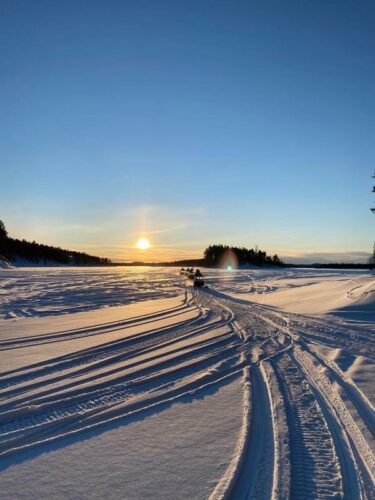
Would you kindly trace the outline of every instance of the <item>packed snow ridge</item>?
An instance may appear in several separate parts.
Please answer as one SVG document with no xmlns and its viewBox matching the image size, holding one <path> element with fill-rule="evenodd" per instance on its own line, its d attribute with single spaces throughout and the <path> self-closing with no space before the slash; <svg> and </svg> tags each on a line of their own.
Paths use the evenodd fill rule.
<svg viewBox="0 0 375 500">
<path fill-rule="evenodd" d="M 0 345 L 2 363 L 0 377 L 0 489 L 4 498 L 174 498 L 283 499 L 332 498 L 375 499 L 375 468 L 374 445 L 375 275 L 368 272 L 333 270 L 203 270 L 207 288 L 190 288 L 176 271 L 170 268 L 49 268 L 43 269 L 0 269 Z"/>
</svg>

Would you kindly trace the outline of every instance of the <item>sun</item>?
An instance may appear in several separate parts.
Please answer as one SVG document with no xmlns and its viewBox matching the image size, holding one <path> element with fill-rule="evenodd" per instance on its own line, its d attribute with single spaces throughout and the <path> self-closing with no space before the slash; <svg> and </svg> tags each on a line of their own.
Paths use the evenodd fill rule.
<svg viewBox="0 0 375 500">
<path fill-rule="evenodd" d="M 136 244 L 136 248 L 143 250 L 145 250 L 151 247 L 151 245 L 148 239 L 144 237 L 140 237 L 142 238 L 139 238 Z"/>
</svg>

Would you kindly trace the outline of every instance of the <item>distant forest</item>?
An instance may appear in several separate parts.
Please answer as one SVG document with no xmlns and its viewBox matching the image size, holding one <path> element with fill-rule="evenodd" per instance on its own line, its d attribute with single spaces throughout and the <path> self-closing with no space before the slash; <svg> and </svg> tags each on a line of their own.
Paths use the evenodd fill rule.
<svg viewBox="0 0 375 500">
<path fill-rule="evenodd" d="M 284 264 L 276 254 L 271 257 L 264 251 L 257 249 L 248 249 L 244 247 L 232 247 L 220 244 L 214 244 L 206 248 L 204 252 L 204 260 L 207 266 L 221 266 L 233 263 L 235 265 L 255 265 L 260 266 L 264 265 L 283 266 Z"/>
<path fill-rule="evenodd" d="M 4 258 L 16 265 L 29 264 L 42 265 L 51 265 L 55 264 L 77 266 L 152 266 L 199 267 L 233 267 L 250 265 L 261 266 L 278 266 L 323 268 L 358 269 L 375 268 L 375 264 L 331 263 L 299 264 L 286 264 L 280 260 L 277 254 L 270 256 L 264 251 L 257 249 L 248 249 L 244 247 L 233 247 L 221 244 L 214 244 L 207 247 L 204 252 L 203 258 L 180 260 L 170 262 L 146 263 L 142 262 L 114 263 L 109 259 L 90 255 L 86 253 L 68 250 L 57 247 L 17 239 L 9 237 L 3 221 L 0 220 L 0 259 Z"/>
<path fill-rule="evenodd" d="M 31 242 L 24 240 L 15 239 L 8 236 L 4 223 L 0 219 L 0 256 L 4 257 L 8 260 L 15 263 L 19 260 L 23 260 L 37 264 L 49 264 L 57 263 L 63 265 L 80 265 L 84 266 L 95 265 L 106 265 L 110 264 L 110 260 L 106 258 L 102 258 L 94 256 L 82 252 L 60 249 L 62 248 L 35 243 L 35 241 Z"/>
<path fill-rule="evenodd" d="M 227 245 L 215 244 L 206 248 L 204 252 L 203 258 L 197 259 L 187 259 L 170 262 L 165 262 L 149 264 L 147 265 L 155 265 L 187 267 L 226 267 L 231 266 L 233 267 L 251 265 L 261 266 L 265 265 L 280 266 L 285 266 L 285 265 L 276 254 L 271 257 L 264 251 L 257 249 L 248 249 L 244 247 L 232 247 Z M 138 265 L 143 265 L 140 263 L 132 263 Z"/>
<path fill-rule="evenodd" d="M 289 267 L 303 268 L 305 267 L 321 269 L 375 269 L 375 264 L 367 263 L 348 263 L 342 262 L 344 263 L 315 263 L 307 265 L 305 264 L 288 264 Z"/>
</svg>

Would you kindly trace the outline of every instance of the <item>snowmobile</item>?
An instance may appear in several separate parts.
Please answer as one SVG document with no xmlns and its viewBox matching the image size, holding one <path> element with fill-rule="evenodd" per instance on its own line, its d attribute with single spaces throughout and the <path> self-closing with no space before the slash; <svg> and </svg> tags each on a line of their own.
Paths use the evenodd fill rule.
<svg viewBox="0 0 375 500">
<path fill-rule="evenodd" d="M 203 276 L 195 276 L 194 279 L 193 286 L 196 287 L 204 287 L 205 285 L 203 278 Z"/>
<path fill-rule="evenodd" d="M 190 286 L 199 287 L 203 287 L 205 286 L 203 277 L 202 273 L 198 270 L 194 273 L 193 269 L 190 269 L 186 274 L 188 283 Z"/>
</svg>

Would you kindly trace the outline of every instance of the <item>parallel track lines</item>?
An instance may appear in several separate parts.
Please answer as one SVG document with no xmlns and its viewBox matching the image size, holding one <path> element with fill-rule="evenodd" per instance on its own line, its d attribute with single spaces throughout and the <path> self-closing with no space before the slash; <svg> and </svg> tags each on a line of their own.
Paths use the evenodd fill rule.
<svg viewBox="0 0 375 500">
<path fill-rule="evenodd" d="M 70 331 L 0 342 L 0 350 L 22 348 L 124 330 L 125 337 L 0 374 L 0 458 L 27 453 L 59 439 L 78 439 L 114 424 L 122 425 L 137 415 L 159 411 L 184 398 L 194 398 L 196 394 L 227 383 L 242 376 L 243 386 L 242 425 L 232 461 L 211 495 L 211 499 L 268 499 L 345 498 L 369 500 L 374 497 L 375 458 L 368 442 L 353 418 L 353 412 L 362 419 L 367 431 L 374 433 L 375 415 L 372 407 L 355 386 L 344 379 L 342 372 L 313 351 L 305 341 L 310 339 L 328 344 L 338 343 L 358 353 L 375 345 L 367 340 L 364 332 L 354 333 L 343 328 L 337 329 L 318 320 L 280 312 L 258 304 L 249 306 L 213 290 L 203 289 L 189 297 L 186 290 L 184 304 L 155 313 Z M 186 318 L 185 312 L 191 311 L 194 302 L 199 314 L 193 318 Z M 155 321 L 174 320 L 174 324 L 155 327 Z M 139 333 L 129 335 L 133 327 L 146 327 Z M 350 401 L 351 409 L 346 407 L 342 394 Z"/>
<path fill-rule="evenodd" d="M 267 498 L 286 498 L 280 495 L 281 490 L 293 499 L 338 497 L 370 499 L 375 495 L 373 454 L 341 398 L 325 376 L 315 367 L 303 338 L 315 335 L 314 322 L 311 331 L 304 320 L 302 331 L 296 328 L 300 320 L 295 321 L 295 315 L 285 315 L 258 304 L 248 307 L 221 295 L 215 299 L 217 303 L 224 301 L 226 309 L 231 311 L 232 321 L 240 324 L 240 336 L 244 353 L 247 357 L 250 368 L 252 387 L 251 413 L 248 417 L 249 430 L 259 429 L 254 438 L 249 431 L 245 455 L 237 459 L 238 469 L 235 476 L 238 480 L 227 489 L 229 498 Z M 270 463 L 266 444 L 257 449 L 257 443 L 265 442 L 267 415 L 263 427 L 258 424 L 257 402 L 268 413 L 267 408 L 271 408 L 273 427 L 268 436 L 273 435 L 273 487 L 272 494 L 265 488 L 255 488 L 255 478 L 260 478 L 262 473 L 261 462 Z M 330 367 L 333 376 L 357 407 L 369 428 L 372 428 L 372 409 L 356 390 L 340 379 L 339 372 Z M 283 426 L 282 420 L 287 424 L 291 466 L 290 475 L 281 472 L 284 468 L 280 451 L 282 445 L 279 440 L 277 425 Z M 350 346 L 356 341 L 356 348 L 363 340 L 360 335 L 354 339 L 350 331 L 345 339 Z M 277 416 L 273 410 L 278 391 L 282 391 L 278 400 Z M 278 382 L 270 384 L 273 372 Z M 333 340 L 338 333 L 331 329 L 324 329 L 333 333 Z M 265 399 L 265 386 L 269 394 L 268 403 Z M 288 457 L 283 462 L 288 470 Z M 290 486 L 285 483 L 290 476 Z"/>
<path fill-rule="evenodd" d="M 5 386 L 0 395 L 3 399 L 0 409 L 0 454 L 2 458 L 60 439 L 86 432 L 90 429 L 101 427 L 115 421 L 121 421 L 140 412 L 150 411 L 185 397 L 193 397 L 198 392 L 238 377 L 244 367 L 239 348 L 240 344 L 233 334 L 230 319 L 226 313 L 213 320 L 208 312 L 200 312 L 199 317 L 180 322 L 172 326 L 139 334 L 135 336 L 47 361 L 0 375 Z M 76 382 L 59 386 L 55 384 L 65 381 L 67 377 L 76 377 Z M 87 368 L 77 368 L 84 363 Z"/>
</svg>

